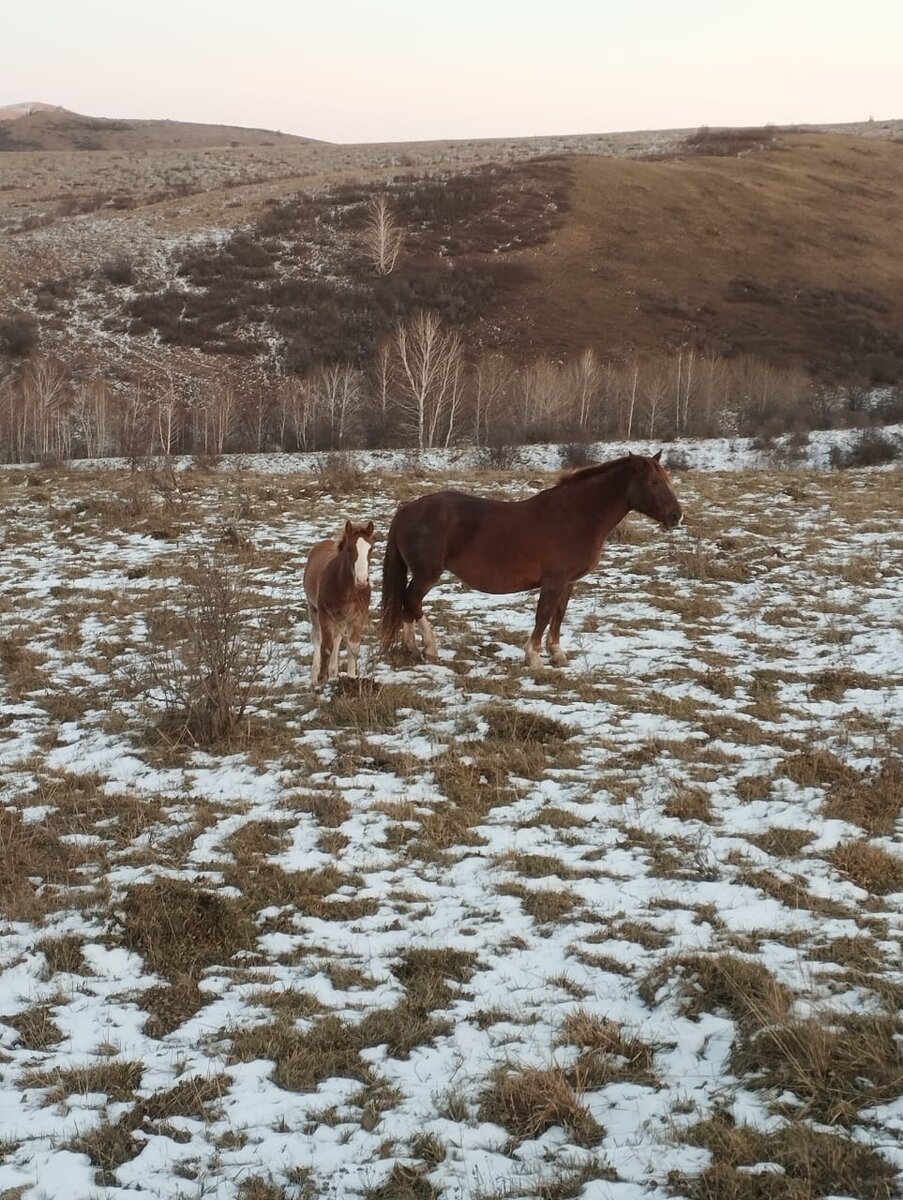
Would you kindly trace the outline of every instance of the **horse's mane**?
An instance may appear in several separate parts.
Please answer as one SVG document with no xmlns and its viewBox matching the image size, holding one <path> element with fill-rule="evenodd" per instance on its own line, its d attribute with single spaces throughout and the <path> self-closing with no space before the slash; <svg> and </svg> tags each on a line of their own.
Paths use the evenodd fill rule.
<svg viewBox="0 0 903 1200">
<path fill-rule="evenodd" d="M 560 474 L 553 487 L 563 487 L 605 474 L 629 461 L 630 455 L 618 458 L 566 471 Z"/>
</svg>

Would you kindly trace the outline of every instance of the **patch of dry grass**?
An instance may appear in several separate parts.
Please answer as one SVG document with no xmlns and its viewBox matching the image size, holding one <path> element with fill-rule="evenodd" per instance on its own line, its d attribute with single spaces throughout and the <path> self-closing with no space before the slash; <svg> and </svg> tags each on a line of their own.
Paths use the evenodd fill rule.
<svg viewBox="0 0 903 1200">
<path fill-rule="evenodd" d="M 640 986 L 640 994 L 647 1004 L 653 1004 L 659 991 L 665 986 L 673 983 L 678 997 L 678 1008 L 682 1015 L 696 1019 L 704 1012 L 726 1011 L 742 1028 L 757 1029 L 785 1016 L 792 1002 L 792 994 L 766 967 L 756 960 L 726 953 L 716 954 L 688 954 L 666 958 L 645 976 Z"/>
<path fill-rule="evenodd" d="M 694 1200 L 817 1200 L 828 1195 L 845 1195 L 862 1200 L 893 1200 L 896 1174 L 890 1162 L 872 1148 L 858 1141 L 822 1130 L 817 1131 L 803 1121 L 793 1120 L 774 1132 L 766 1133 L 749 1126 L 737 1125 L 729 1115 L 718 1113 L 711 1118 L 695 1125 L 680 1136 L 691 1145 L 708 1148 L 713 1159 L 699 1176 L 672 1175 L 668 1180 L 673 1193 Z M 754 1168 L 774 1163 L 780 1170 Z"/>
<path fill-rule="evenodd" d="M 880 846 L 864 840 L 855 840 L 843 843 L 830 852 L 828 858 L 834 867 L 858 886 L 876 895 L 903 892 L 903 857 L 886 851 Z"/>
<path fill-rule="evenodd" d="M 566 1016 L 559 1038 L 560 1044 L 577 1046 L 580 1052 L 576 1062 L 569 1070 L 569 1076 L 574 1084 L 584 1089 L 597 1089 L 614 1082 L 655 1083 L 653 1048 L 634 1035 L 626 1033 L 619 1023 L 592 1014 L 583 1009 L 579 1009 Z"/>
<path fill-rule="evenodd" d="M 825 1124 L 851 1124 L 858 1120 L 859 1111 L 898 1098 L 903 1088 L 903 1057 L 901 1053 L 901 1026 L 896 1017 L 880 1016 L 825 1015 L 807 1020 L 778 1020 L 750 1034 L 734 1046 L 730 1066 L 739 1075 L 750 1076 L 755 1087 L 774 1089 L 777 1096 L 787 1089 L 799 1098 L 802 1106 L 795 1115 L 811 1117 Z"/>
<path fill-rule="evenodd" d="M 479 1119 L 503 1126 L 510 1134 L 514 1145 L 537 1138 L 548 1129 L 561 1126 L 575 1143 L 582 1146 L 593 1146 L 605 1133 L 582 1103 L 564 1071 L 560 1068 L 502 1067 L 497 1070 L 480 1096 Z"/>
<path fill-rule="evenodd" d="M 903 759 L 897 756 L 887 756 L 876 773 L 856 778 L 839 781 L 830 791 L 823 810 L 826 817 L 848 821 L 861 826 L 870 836 L 888 836 L 894 833 L 903 808 Z"/>
</svg>

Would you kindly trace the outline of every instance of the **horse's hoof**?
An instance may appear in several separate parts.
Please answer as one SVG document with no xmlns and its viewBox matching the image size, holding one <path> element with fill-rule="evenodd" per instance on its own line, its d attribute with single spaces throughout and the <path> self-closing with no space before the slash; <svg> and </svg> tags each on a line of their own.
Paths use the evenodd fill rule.
<svg viewBox="0 0 903 1200">
<path fill-rule="evenodd" d="M 567 654 L 558 648 L 557 650 L 550 651 L 549 660 L 551 665 L 555 667 L 563 667 L 567 665 L 569 660 Z"/>
</svg>

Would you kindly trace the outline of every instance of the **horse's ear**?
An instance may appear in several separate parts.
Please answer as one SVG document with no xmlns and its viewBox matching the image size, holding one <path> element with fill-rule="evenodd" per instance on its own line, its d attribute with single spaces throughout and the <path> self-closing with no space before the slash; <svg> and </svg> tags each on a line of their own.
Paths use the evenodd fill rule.
<svg viewBox="0 0 903 1200">
<path fill-rule="evenodd" d="M 365 536 L 370 539 L 373 535 L 374 529 L 374 523 L 371 519 L 367 524 L 365 528 Z"/>
<path fill-rule="evenodd" d="M 353 525 L 350 520 L 346 520 L 344 528 L 344 534 L 350 537 L 353 532 Z"/>
<path fill-rule="evenodd" d="M 659 462 L 661 458 L 662 450 L 660 449 L 656 454 L 652 456 L 652 461 Z"/>
</svg>

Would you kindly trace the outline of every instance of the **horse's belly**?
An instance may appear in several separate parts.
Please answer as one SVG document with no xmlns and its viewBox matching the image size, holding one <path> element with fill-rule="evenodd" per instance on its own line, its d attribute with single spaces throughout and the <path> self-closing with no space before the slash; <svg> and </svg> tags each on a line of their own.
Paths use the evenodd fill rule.
<svg viewBox="0 0 903 1200">
<path fill-rule="evenodd" d="M 464 554 L 448 561 L 448 569 L 466 585 L 479 591 L 492 594 L 506 594 L 527 591 L 537 588 L 540 584 L 539 571 L 530 564 L 519 564 L 508 562 L 497 555 L 496 560 L 475 561 Z"/>
</svg>

